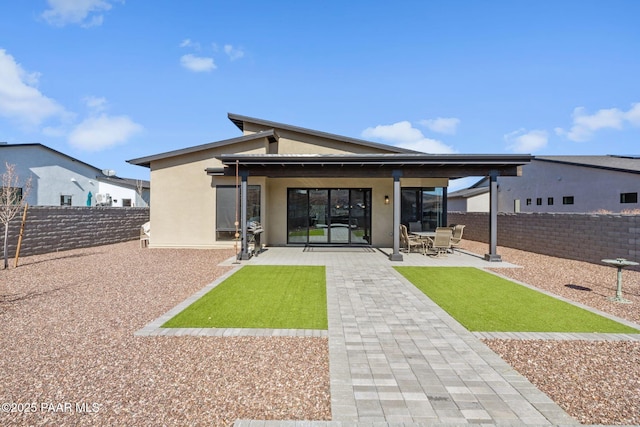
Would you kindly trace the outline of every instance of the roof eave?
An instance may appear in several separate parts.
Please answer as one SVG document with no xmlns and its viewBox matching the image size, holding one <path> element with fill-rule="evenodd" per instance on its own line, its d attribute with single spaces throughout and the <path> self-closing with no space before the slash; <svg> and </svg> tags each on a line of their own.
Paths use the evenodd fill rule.
<svg viewBox="0 0 640 427">
<path fill-rule="evenodd" d="M 246 142 L 262 138 L 266 138 L 271 142 L 278 141 L 279 137 L 276 131 L 273 129 L 252 134 L 238 137 L 195 146 L 182 149 L 174 150 L 153 155 L 134 159 L 127 160 L 126 162 L 131 164 L 150 168 L 151 162 L 164 159 L 197 152 L 220 147 L 237 143 Z"/>
<path fill-rule="evenodd" d="M 416 153 L 425 154 L 417 151 L 389 145 L 369 141 L 315 130 L 266 120 L 232 113 L 228 113 L 228 118 L 242 131 L 244 131 L 244 122 L 253 123 L 271 128 L 287 130 L 294 132 L 312 135 L 328 139 L 355 144 L 367 147 L 380 149 L 398 153 Z"/>
</svg>

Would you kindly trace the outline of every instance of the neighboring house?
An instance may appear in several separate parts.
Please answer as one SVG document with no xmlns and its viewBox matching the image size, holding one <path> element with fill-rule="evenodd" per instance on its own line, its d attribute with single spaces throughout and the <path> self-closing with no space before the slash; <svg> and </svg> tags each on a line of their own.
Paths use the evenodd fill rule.
<svg viewBox="0 0 640 427">
<path fill-rule="evenodd" d="M 575 213 L 606 212 L 619 213 L 625 211 L 639 210 L 638 195 L 640 191 L 640 156 L 598 155 L 569 155 L 565 156 L 535 156 L 529 164 L 523 167 L 523 175 L 518 179 L 499 177 L 499 212 L 571 212 Z"/>
<path fill-rule="evenodd" d="M 449 193 L 448 196 L 448 212 L 489 212 L 490 194 L 490 181 L 488 177 L 485 177 L 480 180 L 468 188 Z"/>
<path fill-rule="evenodd" d="M 114 172 L 97 168 L 39 143 L 12 144 L 0 143 L 0 171 L 4 172 L 5 162 L 16 165 L 16 172 L 23 183 L 31 176 L 31 190 L 26 202 L 33 206 L 94 206 L 98 205 L 113 206 L 149 206 L 149 182 L 116 177 Z"/>
<path fill-rule="evenodd" d="M 243 259 L 248 257 L 248 223 L 262 223 L 261 243 L 268 245 L 363 245 L 394 248 L 390 259 L 399 260 L 399 225 L 418 222 L 424 231 L 446 224 L 446 196 L 449 179 L 490 174 L 516 176 L 520 166 L 531 160 L 529 155 L 444 155 L 426 154 L 391 146 L 229 113 L 228 117 L 244 134 L 239 137 L 130 160 L 129 163 L 150 168 L 154 206 L 149 213 L 153 230 L 150 247 L 202 247 L 232 246 L 236 232 L 235 222 L 238 217 Z"/>
</svg>

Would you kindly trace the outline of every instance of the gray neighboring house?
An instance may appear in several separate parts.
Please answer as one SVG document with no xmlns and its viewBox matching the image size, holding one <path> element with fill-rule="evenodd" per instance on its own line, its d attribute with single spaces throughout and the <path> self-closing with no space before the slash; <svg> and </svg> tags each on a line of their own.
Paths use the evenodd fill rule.
<svg viewBox="0 0 640 427">
<path fill-rule="evenodd" d="M 44 145 L 37 143 L 9 144 L 0 142 L 0 174 L 5 172 L 5 163 L 16 164 L 16 170 L 22 185 L 31 175 L 32 179 L 32 188 L 26 202 L 33 206 L 95 206 L 99 205 L 121 207 L 132 206 L 145 207 L 149 206 L 149 181 L 128 179 L 115 176 L 113 171 L 102 170 Z"/>
<path fill-rule="evenodd" d="M 489 212 L 490 196 L 490 181 L 488 177 L 485 177 L 480 180 L 468 188 L 449 193 L 447 199 L 447 210 L 453 212 Z M 500 183 L 500 178 L 498 178 L 498 183 Z"/>
<path fill-rule="evenodd" d="M 608 212 L 617 213 L 639 210 L 638 194 L 640 190 L 640 156 L 630 155 L 565 155 L 561 156 L 535 156 L 530 163 L 522 166 L 522 176 L 517 178 L 498 176 L 498 212 L 511 213 L 515 212 L 576 213 Z M 448 211 L 459 211 L 463 212 L 482 211 L 478 209 L 472 210 L 461 201 L 473 199 L 482 202 L 488 212 L 488 190 L 482 180 L 472 187 L 449 194 L 448 203 Z"/>
</svg>

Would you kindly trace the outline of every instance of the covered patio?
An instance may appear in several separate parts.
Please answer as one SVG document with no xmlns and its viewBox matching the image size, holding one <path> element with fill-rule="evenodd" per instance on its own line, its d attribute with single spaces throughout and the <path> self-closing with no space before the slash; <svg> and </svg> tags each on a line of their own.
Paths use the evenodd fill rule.
<svg viewBox="0 0 640 427">
<path fill-rule="evenodd" d="M 385 203 L 392 203 L 392 224 L 387 224 L 392 236 L 392 245 L 387 257 L 392 261 L 403 261 L 408 257 L 400 252 L 401 199 L 402 180 L 423 179 L 441 179 L 448 184 L 448 180 L 471 176 L 490 176 L 490 226 L 489 247 L 484 259 L 490 262 L 502 261 L 497 251 L 497 202 L 497 176 L 521 176 L 521 166 L 531 161 L 531 155 L 438 155 L 432 154 L 394 153 L 392 154 L 325 154 L 307 155 L 285 154 L 222 154 L 215 157 L 224 166 L 207 168 L 206 173 L 212 176 L 236 177 L 240 190 L 240 218 L 247 218 L 247 188 L 250 177 L 265 179 L 292 179 L 311 178 L 319 182 L 324 179 L 381 179 L 391 184 L 391 197 L 385 196 Z M 245 221 L 240 221 L 241 245 L 240 259 L 245 260 L 250 258 L 248 243 L 248 227 Z M 442 225 L 446 225 L 446 185 L 444 185 L 443 204 L 443 214 Z M 369 242 L 372 247 L 380 247 L 374 242 Z"/>
</svg>

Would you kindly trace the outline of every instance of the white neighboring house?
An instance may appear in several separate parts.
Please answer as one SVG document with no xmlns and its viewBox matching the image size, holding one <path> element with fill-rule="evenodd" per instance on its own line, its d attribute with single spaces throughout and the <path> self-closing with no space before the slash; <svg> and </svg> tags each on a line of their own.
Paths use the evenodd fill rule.
<svg viewBox="0 0 640 427">
<path fill-rule="evenodd" d="M 580 213 L 603 212 L 620 213 L 640 210 L 638 195 L 640 191 L 640 156 L 628 155 L 565 155 L 561 156 L 535 156 L 530 163 L 522 167 L 522 176 L 515 179 L 511 177 L 498 177 L 498 210 L 505 213 L 522 212 L 553 212 Z M 483 190 L 482 181 L 469 188 L 448 194 L 448 211 L 472 212 L 468 205 L 466 211 L 460 200 L 475 198 L 479 201 Z M 486 195 L 485 210 L 489 211 L 489 189 L 485 189 Z"/>
<path fill-rule="evenodd" d="M 490 183 L 488 177 L 485 177 L 480 180 L 468 188 L 449 193 L 447 197 L 447 210 L 451 212 L 489 212 L 490 197 L 489 188 Z"/>
<path fill-rule="evenodd" d="M 136 206 L 145 207 L 149 205 L 149 181 L 119 178 L 111 171 L 102 170 L 44 145 L 37 143 L 12 144 L 0 143 L 0 171 L 4 171 L 5 162 L 16 165 L 16 171 L 23 184 L 31 175 L 32 179 L 32 186 L 31 191 L 26 201 L 33 206 L 96 206 L 99 195 L 104 195 L 107 202 L 110 196 L 111 202 L 102 204 L 108 206 Z"/>
</svg>

